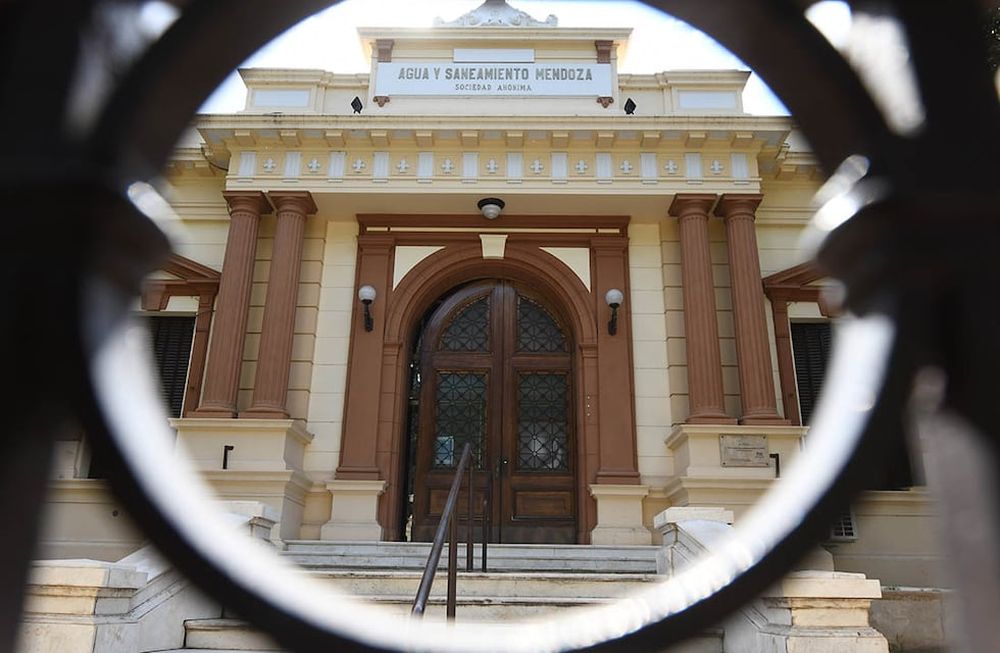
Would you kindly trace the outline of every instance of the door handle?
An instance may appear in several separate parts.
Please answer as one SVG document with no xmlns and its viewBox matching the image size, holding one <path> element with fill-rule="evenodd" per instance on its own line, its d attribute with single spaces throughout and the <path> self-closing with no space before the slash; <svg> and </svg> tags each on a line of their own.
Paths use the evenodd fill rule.
<svg viewBox="0 0 1000 653">
<path fill-rule="evenodd" d="M 495 475 L 499 477 L 502 473 L 503 469 L 507 466 L 508 462 L 507 458 L 499 458 L 495 466 Z"/>
</svg>

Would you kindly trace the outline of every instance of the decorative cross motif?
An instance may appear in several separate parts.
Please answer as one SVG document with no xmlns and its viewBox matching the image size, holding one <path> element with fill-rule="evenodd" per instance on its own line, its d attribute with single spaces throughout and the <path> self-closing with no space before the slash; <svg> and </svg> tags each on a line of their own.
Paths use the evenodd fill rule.
<svg viewBox="0 0 1000 653">
<path fill-rule="evenodd" d="M 321 167 L 320 163 L 317 158 L 312 158 L 314 159 L 310 160 L 307 166 L 312 173 L 318 172 Z"/>
<path fill-rule="evenodd" d="M 269 158 L 264 161 L 263 168 L 264 170 L 269 173 L 274 171 L 276 167 L 276 164 L 273 158 Z"/>
<path fill-rule="evenodd" d="M 365 162 L 360 158 L 355 160 L 352 167 L 355 172 L 359 173 L 367 167 Z"/>
<path fill-rule="evenodd" d="M 451 174 L 453 171 L 455 166 L 453 162 L 449 157 L 442 163 L 441 168 L 445 174 Z"/>
<path fill-rule="evenodd" d="M 589 166 L 585 161 L 581 159 L 576 163 L 575 168 L 580 175 L 584 174 L 588 170 Z"/>
<path fill-rule="evenodd" d="M 633 165 L 628 160 L 624 160 L 620 165 L 620 169 L 626 174 L 630 173 L 633 169 Z"/>
<path fill-rule="evenodd" d="M 497 162 L 494 158 L 490 158 L 486 165 L 486 169 L 489 174 L 495 174 L 499 167 Z"/>
<path fill-rule="evenodd" d="M 396 167 L 400 174 L 405 174 L 407 170 L 411 167 L 406 160 L 407 159 L 403 159 L 399 161 Z"/>
<path fill-rule="evenodd" d="M 672 175 L 677 173 L 678 169 L 678 165 L 675 161 L 671 159 L 672 160 L 668 160 L 664 167 L 667 172 Z"/>
<path fill-rule="evenodd" d="M 535 159 L 532 163 L 530 167 L 531 169 L 536 175 L 541 173 L 544 169 L 544 166 L 540 160 L 541 159 Z"/>
<path fill-rule="evenodd" d="M 713 160 L 710 166 L 710 169 L 713 174 L 717 175 L 721 174 L 724 168 L 722 164 L 719 160 Z"/>
</svg>

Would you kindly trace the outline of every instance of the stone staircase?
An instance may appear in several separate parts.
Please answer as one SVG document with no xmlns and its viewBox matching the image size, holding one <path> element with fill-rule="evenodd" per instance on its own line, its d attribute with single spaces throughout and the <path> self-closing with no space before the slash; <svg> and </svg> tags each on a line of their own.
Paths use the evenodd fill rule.
<svg viewBox="0 0 1000 653">
<path fill-rule="evenodd" d="M 491 545 L 488 550 L 488 572 L 460 572 L 458 586 L 457 619 L 464 622 L 477 622 L 490 629 L 501 628 L 508 622 L 610 602 L 656 580 L 656 547 L 521 545 Z M 283 554 L 323 582 L 389 609 L 403 619 L 407 618 L 430 548 L 430 544 L 289 541 Z M 276 651 L 278 647 L 245 622 L 232 618 L 187 620 L 185 651 Z M 433 587 L 424 619 L 444 621 L 446 584 L 444 555 Z M 710 632 L 672 649 L 671 653 L 722 653 L 722 632 Z M 480 564 L 480 547 L 475 546 L 475 565 Z M 459 565 L 464 566 L 465 548 L 460 548 Z"/>
</svg>

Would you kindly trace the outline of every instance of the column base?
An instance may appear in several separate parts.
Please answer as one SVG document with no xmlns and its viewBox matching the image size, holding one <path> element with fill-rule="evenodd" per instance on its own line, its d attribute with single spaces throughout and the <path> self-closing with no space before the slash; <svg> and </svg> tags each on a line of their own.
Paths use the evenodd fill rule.
<svg viewBox="0 0 1000 653">
<path fill-rule="evenodd" d="M 785 419 L 776 414 L 772 415 L 754 416 L 745 416 L 739 419 L 739 423 L 743 425 L 760 425 L 765 426 L 769 425 L 778 426 L 787 426 L 791 424 L 790 420 Z"/>
<path fill-rule="evenodd" d="M 260 406 L 258 407 L 252 407 L 239 413 L 239 418 L 254 419 L 289 419 L 289 413 L 285 410 L 280 408 Z"/>
<path fill-rule="evenodd" d="M 234 419 L 237 415 L 235 408 L 231 408 L 220 406 L 201 406 L 192 412 L 189 417 L 197 419 Z"/>
<path fill-rule="evenodd" d="M 321 540 L 352 541 L 381 541 L 383 530 L 377 519 L 378 509 L 378 498 L 384 492 L 387 482 L 379 480 L 337 480 L 325 483 L 332 496 L 330 520 L 321 527 L 320 536 Z"/>
<path fill-rule="evenodd" d="M 691 416 L 688 417 L 685 423 L 692 424 L 723 424 L 721 425 L 737 424 L 737 419 L 722 413 L 716 414 L 703 414 Z"/>
<path fill-rule="evenodd" d="M 642 501 L 649 493 L 649 487 L 638 485 L 614 485 L 597 484 L 589 486 L 590 491 L 597 503 L 597 525 L 591 533 L 591 544 L 600 545 L 648 545 L 652 543 L 652 534 L 643 523 Z"/>
</svg>

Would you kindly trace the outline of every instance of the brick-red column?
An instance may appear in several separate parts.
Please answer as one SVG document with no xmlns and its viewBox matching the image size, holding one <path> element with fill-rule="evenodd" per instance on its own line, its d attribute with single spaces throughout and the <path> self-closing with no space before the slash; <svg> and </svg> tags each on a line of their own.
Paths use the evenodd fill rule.
<svg viewBox="0 0 1000 653">
<path fill-rule="evenodd" d="M 199 294 L 199 301 L 195 323 L 183 412 L 183 417 L 190 417 L 198 409 L 204 377 L 213 310 L 217 292 Z"/>
<path fill-rule="evenodd" d="M 599 468 L 595 479 L 598 484 L 638 484 L 640 478 L 637 461 L 637 446 L 634 407 L 634 378 L 632 368 L 631 327 L 627 248 L 627 238 L 594 238 L 591 246 L 593 254 L 593 285 L 599 320 L 597 359 L 599 390 L 598 394 L 599 454 Z M 604 301 L 605 293 L 613 287 L 623 291 L 626 301 L 618 311 L 618 334 L 610 335 L 606 325 L 611 311 Z"/>
<path fill-rule="evenodd" d="M 788 312 L 788 303 L 785 299 L 771 297 L 771 301 L 779 375 L 779 381 L 781 390 L 785 416 L 791 424 L 801 425 L 801 417 L 799 411 L 797 389 L 795 383 L 794 356 L 791 339 L 791 333 Z"/>
<path fill-rule="evenodd" d="M 777 412 L 762 282 L 755 229 L 755 211 L 763 196 L 755 194 L 726 194 L 721 199 L 714 213 L 724 219 L 727 233 L 737 354 L 742 407 L 741 424 L 788 424 Z"/>
<path fill-rule="evenodd" d="M 275 206 L 277 221 L 265 303 L 252 404 L 250 409 L 241 413 L 243 417 L 267 419 L 282 419 L 289 417 L 286 405 L 287 389 L 290 370 L 294 328 L 306 217 L 316 212 L 317 208 L 309 192 L 271 192 L 269 198 Z"/>
<path fill-rule="evenodd" d="M 379 398 L 382 389 L 383 359 L 385 346 L 385 317 L 392 289 L 393 256 L 396 239 L 387 234 L 366 234 L 358 238 L 358 263 L 355 289 L 365 285 L 373 285 L 377 294 L 371 309 L 373 317 L 373 332 L 364 331 L 363 322 L 363 307 L 355 294 L 354 299 L 347 386 L 344 403 L 345 407 L 343 435 L 339 465 L 336 471 L 336 478 L 342 480 L 377 480 L 381 477 L 378 466 Z"/>
<path fill-rule="evenodd" d="M 722 367 L 719 343 L 719 333 L 708 229 L 709 212 L 716 201 L 715 194 L 678 194 L 670 206 L 669 214 L 678 218 L 681 252 L 682 281 L 689 401 L 688 423 L 736 423 L 725 412 Z"/>
<path fill-rule="evenodd" d="M 193 416 L 228 418 L 236 416 L 238 389 L 251 289 L 260 215 L 270 213 L 270 206 L 263 193 L 256 191 L 232 191 L 223 193 L 229 205 L 231 217 L 210 342 L 210 347 L 202 400 Z"/>
</svg>

